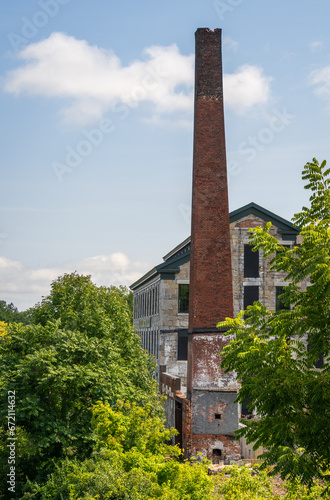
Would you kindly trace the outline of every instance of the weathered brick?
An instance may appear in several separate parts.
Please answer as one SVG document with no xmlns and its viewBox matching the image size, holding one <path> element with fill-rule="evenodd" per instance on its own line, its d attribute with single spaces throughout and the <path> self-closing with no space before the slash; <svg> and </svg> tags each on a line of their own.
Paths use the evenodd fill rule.
<svg viewBox="0 0 330 500">
<path fill-rule="evenodd" d="M 196 33 L 196 60 L 193 178 L 191 248 L 190 265 L 189 333 L 188 347 L 187 397 L 190 401 L 189 414 L 190 422 L 187 427 L 191 434 L 187 444 L 186 456 L 193 456 L 199 452 L 213 461 L 240 458 L 240 446 L 233 435 L 238 426 L 238 410 L 234 402 L 237 384 L 233 374 L 225 374 L 220 368 L 219 354 L 229 339 L 216 329 L 217 323 L 227 317 L 233 317 L 233 298 L 229 216 L 223 102 L 221 49 L 221 30 L 198 29 Z"/>
<path fill-rule="evenodd" d="M 192 220 L 191 247 L 189 329 L 215 327 L 219 320 L 233 316 L 233 303 L 229 219 L 227 184 L 225 137 L 224 123 L 221 49 L 221 30 L 217 29 L 213 31 L 206 28 L 196 30 L 195 97 L 193 177 Z"/>
</svg>

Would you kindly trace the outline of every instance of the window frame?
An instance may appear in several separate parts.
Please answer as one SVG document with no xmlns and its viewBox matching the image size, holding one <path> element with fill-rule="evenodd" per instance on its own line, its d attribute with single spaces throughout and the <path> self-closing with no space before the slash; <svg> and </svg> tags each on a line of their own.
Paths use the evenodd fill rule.
<svg viewBox="0 0 330 500">
<path fill-rule="evenodd" d="M 179 283 L 178 286 L 178 313 L 181 314 L 188 314 L 189 312 L 189 284 L 185 283 Z M 182 297 L 181 294 L 181 290 L 183 290 L 183 287 L 187 287 L 187 295 L 186 297 Z M 185 301 L 186 301 L 185 307 L 182 307 L 182 302 Z"/>
</svg>

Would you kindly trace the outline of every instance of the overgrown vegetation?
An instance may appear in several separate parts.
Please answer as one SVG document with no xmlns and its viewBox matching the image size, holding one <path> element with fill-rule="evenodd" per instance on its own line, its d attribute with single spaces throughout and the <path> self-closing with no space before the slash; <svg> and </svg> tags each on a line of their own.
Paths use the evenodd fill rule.
<svg viewBox="0 0 330 500">
<path fill-rule="evenodd" d="M 307 181 L 305 188 L 311 190 L 310 207 L 303 207 L 301 212 L 295 215 L 293 221 L 301 230 L 303 241 L 291 249 L 280 245 L 277 239 L 270 234 L 271 223 L 264 228 L 251 229 L 251 242 L 256 250 L 262 249 L 265 256 L 272 256 L 271 269 L 286 273 L 288 284 L 282 297 L 283 302 L 291 308 L 274 313 L 267 310 L 260 302 L 256 302 L 238 315 L 236 319 L 228 319 L 217 326 L 229 328 L 228 334 L 236 336 L 225 349 L 221 365 L 228 370 L 235 370 L 243 383 L 237 399 L 242 402 L 249 398 L 249 408 L 256 411 L 258 417 L 245 422 L 245 426 L 236 434 L 247 437 L 248 442 L 256 442 L 255 447 L 263 446 L 268 450 L 264 455 L 265 465 L 274 464 L 274 473 L 281 473 L 283 477 L 301 481 L 310 486 L 317 480 L 323 480 L 329 489 L 330 448 L 329 444 L 330 428 L 330 372 L 329 368 L 330 334 L 330 174 L 325 161 L 320 165 L 314 158 L 311 163 L 307 163 L 303 171 L 303 179 Z M 301 285 L 301 281 L 310 278 L 310 284 L 305 290 Z M 320 355 L 324 360 L 324 365 L 319 364 Z"/>
<path fill-rule="evenodd" d="M 151 405 L 140 406 L 119 400 L 114 406 L 100 402 L 93 406 L 92 426 L 95 439 L 94 452 L 89 458 L 82 461 L 66 459 L 59 464 L 44 486 L 32 485 L 30 491 L 44 499 L 101 499 L 108 500 L 123 499 L 146 500 L 150 499 L 175 500 L 189 499 L 194 500 L 212 500 L 213 481 L 207 474 L 207 465 L 203 463 L 188 464 L 178 462 L 179 450 L 175 447 L 166 445 L 165 441 L 171 437 L 172 431 L 165 429 L 161 418 L 155 416 Z M 31 498 L 29 492 L 22 498 Z"/>
<path fill-rule="evenodd" d="M 233 500 L 321 500 L 321 498 L 330 498 L 321 496 L 324 489 L 324 485 L 316 483 L 309 489 L 298 481 L 281 483 L 280 493 L 273 478 L 269 473 L 271 469 L 261 470 L 259 466 L 252 467 L 248 466 L 239 467 L 237 466 L 231 466 L 222 471 L 216 478 L 217 490 L 214 499 Z"/>
<path fill-rule="evenodd" d="M 252 244 L 267 255 L 278 255 L 272 261 L 272 268 L 287 273 L 288 285 L 281 299 L 292 308 L 272 314 L 257 302 L 238 316 L 221 323 L 237 336 L 226 348 L 222 363 L 227 370 L 236 370 L 243 383 L 237 399 L 242 402 L 249 397 L 250 407 L 258 412 L 258 418 L 249 420 L 239 434 L 268 449 L 262 469 L 232 466 L 216 476 L 209 476 L 207 460 L 180 461 L 180 449 L 166 445 L 175 431 L 165 428 L 162 404 L 153 377 L 154 363 L 142 348 L 132 326 L 132 296 L 125 287 L 96 287 L 88 276 L 67 274 L 52 282 L 50 295 L 29 311 L 26 322 L 19 320 L 14 306 L 0 301 L 0 362 L 0 497 L 42 500 L 152 500 L 264 500 L 318 500 L 329 480 L 330 390 L 329 371 L 330 317 L 330 169 L 315 160 L 305 166 L 303 176 L 312 192 L 310 208 L 304 207 L 294 220 L 301 229 L 304 243 L 291 249 L 284 248 L 269 234 L 270 226 L 253 230 Z M 15 391 L 16 436 L 17 442 L 15 460 L 16 485 L 14 496 L 8 493 L 8 391 Z M 278 472 L 290 479 L 281 495 L 275 490 L 271 474 Z M 309 276 L 311 283 L 307 290 L 301 289 L 300 282 Z M 314 368 L 321 352 L 325 362 L 322 367 Z"/>
<path fill-rule="evenodd" d="M 16 435 L 19 445 L 16 449 L 16 465 L 17 499 L 22 492 L 27 479 L 42 484 L 61 459 L 83 460 L 91 455 L 95 441 L 91 426 L 92 413 L 90 408 L 98 401 L 108 401 L 111 405 L 121 398 L 141 406 L 151 404 L 153 416 L 162 416 L 162 406 L 158 396 L 156 383 L 152 377 L 154 364 L 140 345 L 140 340 L 134 332 L 126 296 L 123 289 L 96 287 L 88 276 L 80 276 L 74 273 L 59 278 L 52 283 L 50 295 L 34 308 L 31 316 L 33 323 L 29 325 L 12 323 L 6 326 L 7 334 L 0 336 L 0 413 L 1 417 L 0 468 L 1 493 L 7 498 L 8 451 L 7 444 L 8 391 L 16 391 Z"/>
</svg>

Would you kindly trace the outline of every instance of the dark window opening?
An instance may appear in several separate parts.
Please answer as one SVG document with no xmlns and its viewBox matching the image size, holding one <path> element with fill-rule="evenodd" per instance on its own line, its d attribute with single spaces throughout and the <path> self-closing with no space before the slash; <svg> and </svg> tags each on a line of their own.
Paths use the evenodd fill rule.
<svg viewBox="0 0 330 500">
<path fill-rule="evenodd" d="M 281 254 L 282 253 L 284 253 L 287 249 L 291 249 L 291 245 L 289 244 L 281 244 L 282 247 L 284 247 L 284 250 L 277 250 L 276 253 L 276 259 L 277 261 L 277 256 Z"/>
<path fill-rule="evenodd" d="M 221 419 L 221 414 L 216 413 L 215 415 L 215 419 Z"/>
<path fill-rule="evenodd" d="M 318 358 L 317 360 L 313 362 L 314 367 L 317 368 L 322 368 L 324 365 L 324 354 L 325 353 L 321 352 L 318 354 Z M 310 342 L 308 342 L 307 346 L 307 350 L 309 353 L 310 349 Z M 309 335 L 308 338 L 309 340 Z"/>
<path fill-rule="evenodd" d="M 222 452 L 220 449 L 213 449 L 212 452 L 212 463 L 217 464 L 219 464 L 221 462 Z"/>
<path fill-rule="evenodd" d="M 244 310 L 246 310 L 249 305 L 253 305 L 254 302 L 259 300 L 259 286 L 245 286 L 244 289 Z M 247 315 L 245 315 L 246 319 Z"/>
<path fill-rule="evenodd" d="M 254 252 L 251 246 L 247 244 L 245 245 L 244 246 L 244 277 L 250 277 L 254 278 L 259 277 L 259 252 L 258 250 Z"/>
<path fill-rule="evenodd" d="M 175 437 L 175 444 L 180 446 L 182 449 L 182 404 L 177 401 L 175 401 L 175 427 L 178 432 L 178 433 Z"/>
<path fill-rule="evenodd" d="M 289 310 L 290 308 L 290 306 L 289 305 L 284 303 L 280 297 L 284 292 L 284 287 L 282 286 L 277 286 L 276 289 L 276 312 L 280 311 L 281 310 Z"/>
<path fill-rule="evenodd" d="M 252 416 L 252 411 L 250 408 L 250 404 L 251 398 L 249 397 L 242 402 L 241 414 L 242 418 Z"/>
<path fill-rule="evenodd" d="M 317 368 L 322 368 L 324 366 L 324 362 L 323 353 L 319 353 L 319 358 L 318 360 L 314 362 L 314 367 Z"/>
<path fill-rule="evenodd" d="M 178 334 L 178 346 L 177 359 L 180 360 L 187 360 L 188 354 L 188 335 L 187 331 L 179 331 Z"/>
<path fill-rule="evenodd" d="M 179 295 L 178 312 L 181 313 L 188 313 L 189 311 L 189 285 L 187 284 L 179 284 Z"/>
</svg>

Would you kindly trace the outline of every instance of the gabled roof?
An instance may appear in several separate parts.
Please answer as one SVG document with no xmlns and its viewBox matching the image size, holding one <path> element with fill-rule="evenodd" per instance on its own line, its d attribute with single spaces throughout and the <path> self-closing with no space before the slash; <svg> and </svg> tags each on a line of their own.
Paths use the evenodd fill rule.
<svg viewBox="0 0 330 500">
<path fill-rule="evenodd" d="M 260 206 L 253 202 L 252 202 L 230 213 L 230 223 L 234 222 L 242 218 L 251 214 L 256 216 L 262 219 L 267 222 L 271 221 L 270 222 L 279 229 L 280 234 L 289 234 L 295 236 L 299 234 L 300 230 L 289 221 Z"/>
<path fill-rule="evenodd" d="M 146 284 L 154 278 L 158 276 L 164 279 L 174 279 L 177 272 L 179 272 L 179 267 L 190 260 L 190 250 L 191 238 L 190 236 L 163 257 L 164 262 L 155 267 L 130 286 L 132 290 L 137 289 L 141 284 Z M 290 222 L 253 202 L 233 211 L 229 214 L 230 223 L 234 222 L 252 214 L 260 218 L 266 222 L 270 222 L 278 228 L 279 232 L 283 235 L 283 239 L 291 240 L 295 240 L 296 236 L 299 234 L 300 230 Z"/>
</svg>

